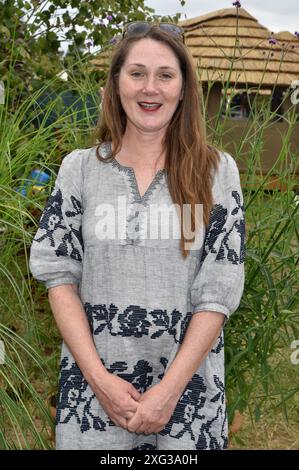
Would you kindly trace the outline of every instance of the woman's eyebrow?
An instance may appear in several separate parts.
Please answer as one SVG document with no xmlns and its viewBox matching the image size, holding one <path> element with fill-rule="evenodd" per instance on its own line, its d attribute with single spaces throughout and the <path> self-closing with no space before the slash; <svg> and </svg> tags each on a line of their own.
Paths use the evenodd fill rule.
<svg viewBox="0 0 299 470">
<path fill-rule="evenodd" d="M 146 67 L 144 64 L 136 63 L 130 63 L 132 64 L 128 64 L 128 66 L 138 66 L 143 68 L 147 68 Z M 157 68 L 160 69 L 171 69 L 175 71 L 176 71 L 176 69 L 170 66 L 161 66 Z"/>
</svg>

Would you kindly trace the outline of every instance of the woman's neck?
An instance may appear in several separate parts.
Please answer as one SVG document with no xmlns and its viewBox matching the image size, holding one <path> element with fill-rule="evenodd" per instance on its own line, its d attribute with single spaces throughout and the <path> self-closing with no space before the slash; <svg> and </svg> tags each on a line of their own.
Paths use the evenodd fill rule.
<svg viewBox="0 0 299 470">
<path fill-rule="evenodd" d="M 158 135 L 149 135 L 138 136 L 138 140 L 133 136 L 129 136 L 125 134 L 122 140 L 122 146 L 120 151 L 117 155 L 117 160 L 122 164 L 138 168 L 145 167 L 157 170 L 164 168 L 164 164 L 165 160 L 162 154 L 162 138 L 158 139 Z"/>
</svg>

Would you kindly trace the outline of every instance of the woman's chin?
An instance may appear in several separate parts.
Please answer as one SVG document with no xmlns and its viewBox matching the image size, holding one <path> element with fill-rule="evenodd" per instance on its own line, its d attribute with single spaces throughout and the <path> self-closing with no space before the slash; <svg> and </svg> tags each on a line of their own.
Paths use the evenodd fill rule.
<svg viewBox="0 0 299 470">
<path fill-rule="evenodd" d="M 164 123 L 144 122 L 139 122 L 133 123 L 131 120 L 131 124 L 140 131 L 144 132 L 148 132 L 152 133 L 154 132 L 158 132 L 164 129 L 165 131 L 168 124 L 169 123 Z"/>
</svg>

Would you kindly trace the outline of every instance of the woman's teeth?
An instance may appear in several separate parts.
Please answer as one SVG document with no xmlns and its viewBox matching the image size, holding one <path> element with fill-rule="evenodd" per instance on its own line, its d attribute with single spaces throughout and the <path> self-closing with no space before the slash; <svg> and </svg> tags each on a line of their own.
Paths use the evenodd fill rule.
<svg viewBox="0 0 299 470">
<path fill-rule="evenodd" d="M 142 108 L 149 109 L 157 109 L 162 105 L 160 104 L 153 104 L 139 103 L 139 104 Z"/>
</svg>

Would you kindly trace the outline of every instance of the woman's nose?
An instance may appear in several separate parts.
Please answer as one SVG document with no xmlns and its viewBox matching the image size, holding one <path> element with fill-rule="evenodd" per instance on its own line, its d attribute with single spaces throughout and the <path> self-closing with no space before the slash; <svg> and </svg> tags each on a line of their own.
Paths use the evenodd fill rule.
<svg viewBox="0 0 299 470">
<path fill-rule="evenodd" d="M 155 93 L 157 89 L 157 83 L 155 77 L 151 75 L 150 75 L 146 77 L 143 86 L 143 90 L 148 93 Z"/>
</svg>

